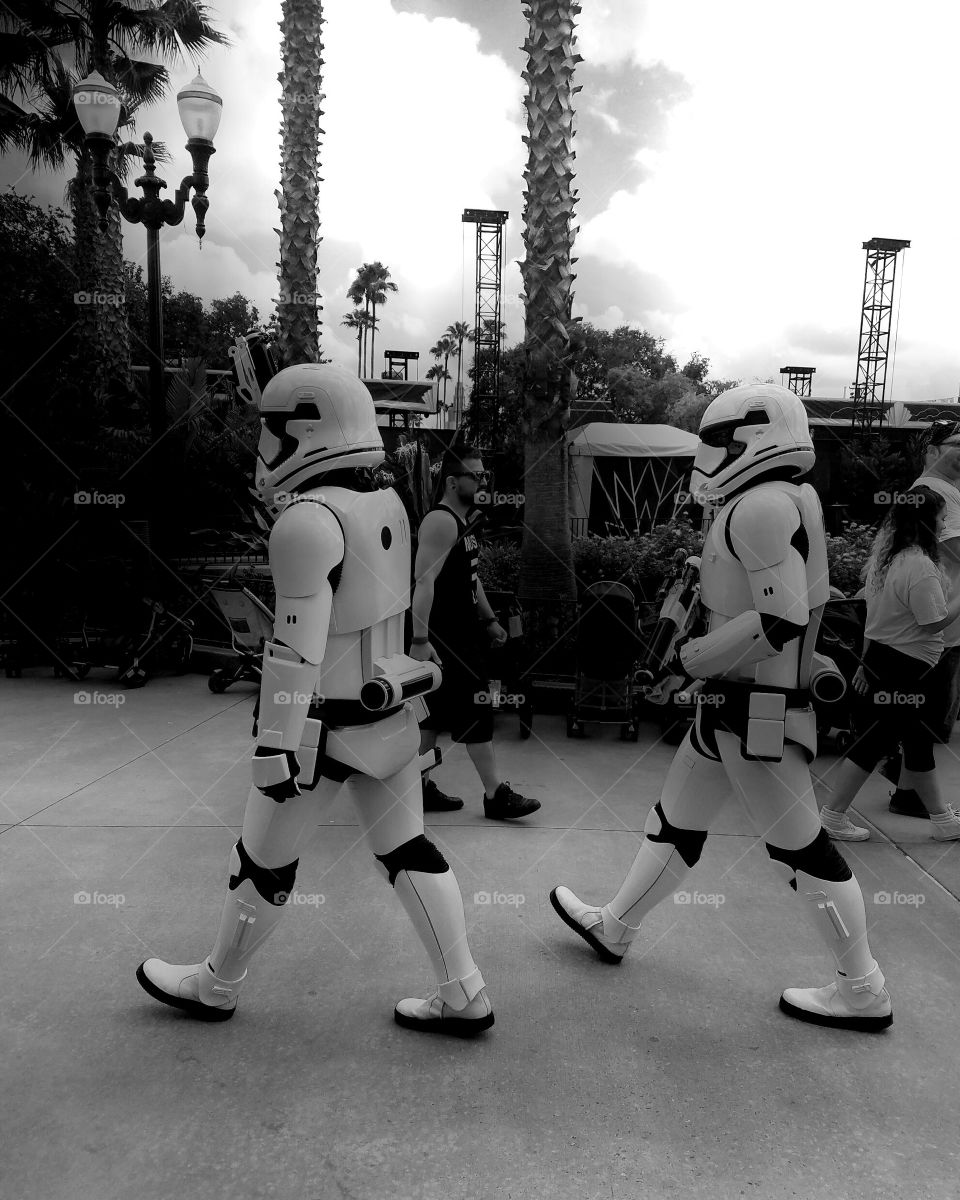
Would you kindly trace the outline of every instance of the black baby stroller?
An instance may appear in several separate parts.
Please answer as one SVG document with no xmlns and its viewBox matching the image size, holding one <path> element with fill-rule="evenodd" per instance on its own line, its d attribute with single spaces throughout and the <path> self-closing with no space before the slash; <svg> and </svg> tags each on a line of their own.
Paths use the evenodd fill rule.
<svg viewBox="0 0 960 1200">
<path fill-rule="evenodd" d="M 567 714 L 566 729 L 568 737 L 582 736 L 585 723 L 619 724 L 621 738 L 636 741 L 639 734 L 638 697 L 634 685 L 635 662 L 640 650 L 637 622 L 637 606 L 632 592 L 624 583 L 601 581 L 587 587 L 582 597 L 576 630 L 576 677 L 574 695 Z"/>
<path fill-rule="evenodd" d="M 855 693 L 851 682 L 861 661 L 866 613 L 865 600 L 839 597 L 828 600 L 823 609 L 816 645 L 817 655 L 832 660 L 843 682 L 832 676 L 815 657 L 811 688 L 820 739 L 830 736 L 841 754 L 849 746 L 852 738 L 852 703 Z"/>
<path fill-rule="evenodd" d="M 209 593 L 217 604 L 230 629 L 232 648 L 236 657 L 230 666 L 217 668 L 209 675 L 208 686 L 211 692 L 221 693 L 234 683 L 242 680 L 260 684 L 264 642 L 273 638 L 274 614 L 246 583 L 238 573 L 239 563 L 226 575 L 215 582 Z"/>
<path fill-rule="evenodd" d="M 516 712 L 519 716 L 519 732 L 522 739 L 530 738 L 534 707 L 532 689 L 523 676 L 524 640 L 521 610 L 516 595 L 512 593 L 485 589 L 485 595 L 496 615 L 499 623 L 508 633 L 508 641 L 501 648 L 491 648 L 488 653 L 489 691 L 490 702 L 495 710 Z"/>
</svg>

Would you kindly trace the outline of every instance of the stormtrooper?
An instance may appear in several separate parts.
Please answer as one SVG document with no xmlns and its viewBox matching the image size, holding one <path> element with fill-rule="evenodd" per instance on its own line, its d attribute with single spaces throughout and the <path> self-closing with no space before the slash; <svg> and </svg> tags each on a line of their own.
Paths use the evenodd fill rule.
<svg viewBox="0 0 960 1200">
<path fill-rule="evenodd" d="M 785 989 L 779 1007 L 790 1016 L 818 1024 L 861 1031 L 879 1031 L 892 1024 L 892 1006 L 882 973 L 869 948 L 862 891 L 846 862 L 821 827 L 808 767 L 816 754 L 816 722 L 810 699 L 811 678 L 820 666 L 813 655 L 821 612 L 830 592 L 822 514 L 816 491 L 800 479 L 814 466 L 814 451 L 803 404 L 793 392 L 775 384 L 734 387 L 711 402 L 704 414 L 691 479 L 693 497 L 717 511 L 701 552 L 700 597 L 707 616 L 707 632 L 680 645 L 682 671 L 695 680 L 696 718 L 672 762 L 660 798 L 647 816 L 640 851 L 615 896 L 603 906 L 587 904 L 565 885 L 550 892 L 555 912 L 609 964 L 620 964 L 647 913 L 676 890 L 700 856 L 709 830 L 732 788 L 743 799 L 771 859 L 804 904 L 835 957 L 836 977 L 824 987 Z"/>
<path fill-rule="evenodd" d="M 230 854 L 228 886 L 213 950 L 199 963 L 177 966 L 152 957 L 138 967 L 137 980 L 150 995 L 201 1020 L 222 1021 L 233 1017 L 251 958 L 280 921 L 295 883 L 298 847 L 317 822 L 318 805 L 346 782 L 367 844 L 412 922 L 437 974 L 437 989 L 430 997 L 403 999 L 395 1009 L 395 1021 L 408 1028 L 472 1037 L 495 1022 L 483 979 L 467 945 L 462 898 L 456 879 L 438 848 L 424 835 L 418 722 L 423 696 L 440 685 L 438 666 L 409 658 L 404 652 L 404 615 L 409 603 L 411 539 L 407 515 L 395 491 L 376 488 L 371 469 L 385 458 L 372 400 L 362 381 L 332 366 L 308 364 L 283 369 L 266 384 L 260 403 L 262 424 L 255 489 L 275 518 L 269 541 L 269 559 L 276 592 L 274 636 L 264 647 L 251 786 L 240 839 Z"/>
</svg>

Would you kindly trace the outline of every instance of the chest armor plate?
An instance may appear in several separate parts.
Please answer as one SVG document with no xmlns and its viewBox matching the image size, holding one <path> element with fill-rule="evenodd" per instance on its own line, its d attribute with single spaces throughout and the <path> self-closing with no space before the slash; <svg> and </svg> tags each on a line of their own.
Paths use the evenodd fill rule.
<svg viewBox="0 0 960 1200">
<path fill-rule="evenodd" d="M 342 527 L 345 545 L 345 556 L 334 595 L 330 626 L 331 635 L 338 635 L 370 628 L 392 616 L 403 613 L 409 606 L 410 590 L 411 541 L 409 523 L 403 504 L 392 488 L 364 494 L 337 487 L 319 488 L 316 493 L 327 507 L 335 513 Z"/>
</svg>

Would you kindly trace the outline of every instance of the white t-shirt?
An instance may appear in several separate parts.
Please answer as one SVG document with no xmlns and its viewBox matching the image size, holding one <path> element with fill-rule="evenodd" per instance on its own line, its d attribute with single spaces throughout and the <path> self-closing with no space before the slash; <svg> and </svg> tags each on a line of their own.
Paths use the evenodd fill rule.
<svg viewBox="0 0 960 1200">
<path fill-rule="evenodd" d="M 914 482 L 913 487 L 925 486 L 943 496 L 945 500 L 943 529 L 938 539 L 942 542 L 960 537 L 960 491 L 956 486 L 937 476 L 922 476 Z M 952 590 L 960 587 L 960 564 L 955 564 L 944 557 L 940 563 L 950 584 L 952 594 L 957 594 Z M 960 616 L 943 630 L 944 646 L 949 647 L 960 645 Z"/>
<path fill-rule="evenodd" d="M 940 569 L 933 561 L 914 546 L 898 553 L 890 563 L 881 590 L 871 594 L 868 577 L 865 636 L 869 640 L 883 643 L 903 653 L 933 665 L 938 662 L 944 647 L 944 633 L 930 633 L 920 628 L 920 624 L 941 620 L 948 614 Z"/>
</svg>

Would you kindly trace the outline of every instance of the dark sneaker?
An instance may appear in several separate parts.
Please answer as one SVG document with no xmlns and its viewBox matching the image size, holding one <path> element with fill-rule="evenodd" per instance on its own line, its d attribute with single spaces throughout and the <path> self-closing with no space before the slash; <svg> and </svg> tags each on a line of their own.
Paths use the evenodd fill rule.
<svg viewBox="0 0 960 1200">
<path fill-rule="evenodd" d="M 888 811 L 894 814 L 920 818 L 929 818 L 929 815 L 918 795 L 914 790 L 910 789 L 905 790 L 897 789 L 891 795 Z"/>
<path fill-rule="evenodd" d="M 493 819 L 513 819 L 527 816 L 538 810 L 541 806 L 539 801 L 522 796 L 511 788 L 507 782 L 501 782 L 491 799 L 484 794 L 483 803 L 485 817 Z"/>
<path fill-rule="evenodd" d="M 430 778 L 423 782 L 423 808 L 425 812 L 440 812 L 457 810 L 463 808 L 463 799 L 446 795 Z"/>
</svg>

